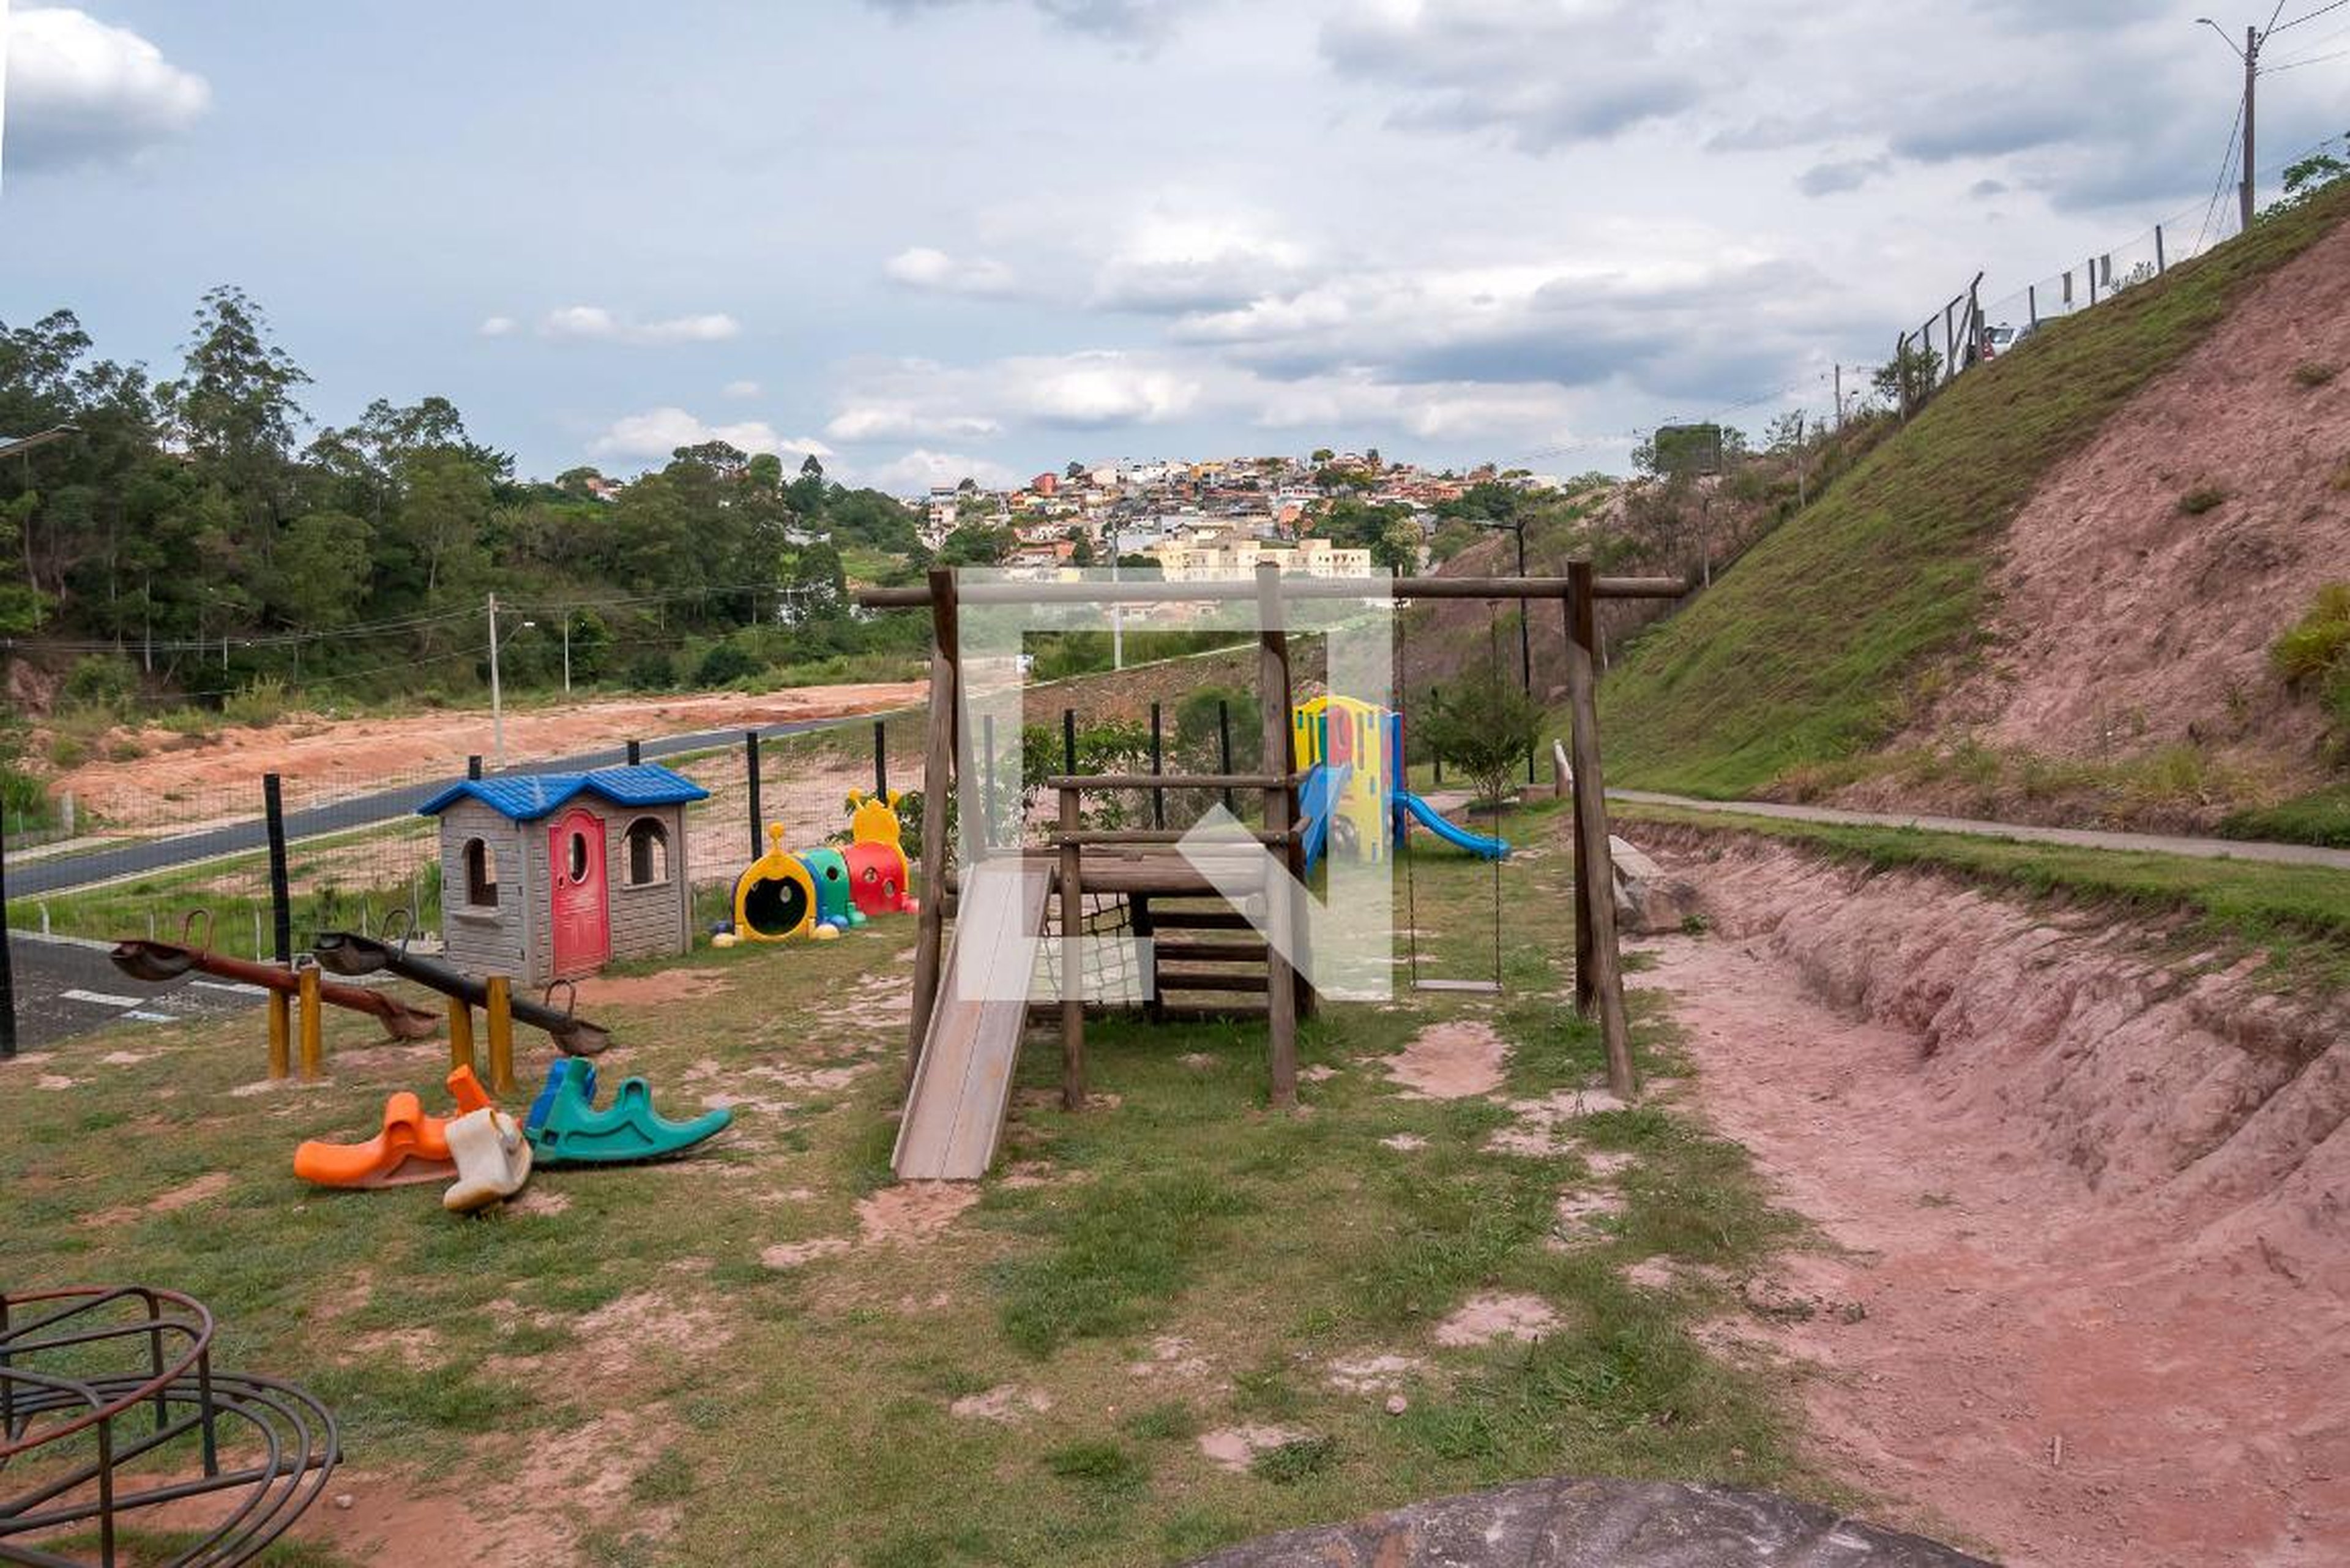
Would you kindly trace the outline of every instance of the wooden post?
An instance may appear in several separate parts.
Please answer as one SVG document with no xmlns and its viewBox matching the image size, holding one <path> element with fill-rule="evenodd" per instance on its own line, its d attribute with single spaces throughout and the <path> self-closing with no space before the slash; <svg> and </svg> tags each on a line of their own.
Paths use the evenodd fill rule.
<svg viewBox="0 0 2350 1568">
<path fill-rule="evenodd" d="M 1062 944 L 1059 979 L 1063 1062 L 1061 1105 L 1066 1111 L 1082 1110 L 1086 1099 L 1084 984 L 1081 958 L 1083 929 L 1081 868 L 1082 848 L 1069 837 L 1080 828 L 1079 790 L 1065 786 L 1060 792 L 1058 818 L 1064 839 L 1059 851 L 1060 907 Z"/>
<path fill-rule="evenodd" d="M 473 1068 L 476 1066 L 471 1010 L 464 1001 L 452 996 L 448 1001 L 448 1011 L 450 1043 L 450 1063 L 452 1070 L 458 1067 Z"/>
<path fill-rule="evenodd" d="M 301 1075 L 305 1080 L 316 1080 L 323 1076 L 322 1012 L 320 997 L 321 979 L 319 969 L 314 961 L 306 964 L 298 972 L 299 1018 L 299 1054 Z"/>
<path fill-rule="evenodd" d="M 929 575 L 935 647 L 931 669 L 923 781 L 923 828 L 920 850 L 920 890 L 905 1079 L 910 1087 L 940 987 L 945 902 L 949 801 L 952 798 L 955 709 L 958 703 L 959 656 L 955 583 L 951 568 L 932 568 Z"/>
<path fill-rule="evenodd" d="M 874 762 L 874 797 L 887 804 L 888 796 L 887 725 L 885 720 L 876 719 L 872 724 Z"/>
<path fill-rule="evenodd" d="M 18 1051 L 12 951 L 9 943 L 5 871 L 5 842 L 0 842 L 0 1061 L 14 1059 Z M 5 841 L 5 820 L 0 820 L 0 841 Z"/>
<path fill-rule="evenodd" d="M 1078 773 L 1076 745 L 1076 717 L 1073 707 L 1065 707 L 1062 717 L 1065 773 L 1073 775 Z"/>
<path fill-rule="evenodd" d="M 1287 832 L 1291 826 L 1291 790 L 1286 781 L 1291 747 L 1289 665 L 1278 566 L 1268 562 L 1256 567 L 1259 632 L 1258 691 L 1262 712 L 1263 762 L 1266 774 L 1283 776 L 1284 783 L 1263 790 L 1264 826 L 1267 832 Z M 1271 1101 L 1275 1109 L 1293 1109 L 1296 1103 L 1297 981 L 1283 950 L 1284 941 L 1267 942 L 1267 980 Z M 1265 892 L 1268 929 L 1286 938 L 1295 933 L 1295 912 L 1287 877 L 1269 877 Z"/>
<path fill-rule="evenodd" d="M 485 1015 L 490 1073 L 489 1089 L 493 1095 L 511 1094 L 519 1087 L 515 1072 L 510 977 L 494 974 L 485 980 Z"/>
<path fill-rule="evenodd" d="M 2164 238 L 2162 225 L 2158 223 L 2154 226 L 2154 234 L 2158 275 L 2163 275 L 2167 270 Z"/>
<path fill-rule="evenodd" d="M 642 761 L 641 740 L 631 739 L 626 742 L 626 758 L 629 766 L 640 765 Z"/>
<path fill-rule="evenodd" d="M 292 1030 L 290 1000 L 284 992 L 273 990 L 268 992 L 266 1002 L 268 1034 L 268 1077 L 272 1080 L 282 1080 L 291 1075 Z"/>
<path fill-rule="evenodd" d="M 1592 929 L 1592 978 L 1612 1093 L 1628 1101 L 1639 1086 L 1631 1055 L 1615 929 L 1613 872 L 1603 788 L 1596 691 L 1594 571 L 1587 559 L 1570 563 L 1572 636 L 1567 649 L 1575 786 L 1578 805 L 1579 879 L 1586 888 L 1582 909 Z"/>
</svg>

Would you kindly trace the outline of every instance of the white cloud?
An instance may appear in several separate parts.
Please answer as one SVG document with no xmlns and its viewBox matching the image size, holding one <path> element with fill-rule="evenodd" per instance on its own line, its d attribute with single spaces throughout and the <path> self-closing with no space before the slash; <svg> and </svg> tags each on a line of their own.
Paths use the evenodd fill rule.
<svg viewBox="0 0 2350 1568">
<path fill-rule="evenodd" d="M 1133 224 L 1097 271 L 1091 302 L 1096 307 L 1144 312 L 1172 312 L 1228 307 L 1303 281 L 1309 259 L 1305 246 L 1269 231 L 1269 225 L 1245 213 L 1202 212 L 1192 202 L 1172 195 L 1161 198 L 1158 209 Z"/>
<path fill-rule="evenodd" d="M 740 335 L 741 326 L 733 317 L 721 313 L 696 314 L 653 321 L 639 321 L 600 306 L 578 305 L 552 309 L 541 320 L 537 327 L 541 337 L 559 340 L 604 341 L 650 347 L 723 341 Z"/>
<path fill-rule="evenodd" d="M 480 336 L 491 337 L 510 336 L 518 329 L 518 324 L 514 317 L 502 315 L 494 315 L 484 319 L 477 331 Z"/>
<path fill-rule="evenodd" d="M 619 419 L 590 443 L 589 451 L 598 457 L 664 461 L 678 448 L 720 440 L 750 453 L 771 452 L 786 458 L 833 457 L 832 448 L 810 437 L 785 437 L 764 421 L 744 421 L 714 425 L 702 421 L 682 408 L 665 406 Z"/>
<path fill-rule="evenodd" d="M 1200 8 L 1203 0 L 1032 0 L 1035 11 L 1047 21 L 1073 32 L 1089 36 L 1115 44 L 1141 47 L 1156 45 L 1170 36 L 1186 12 Z M 877 8 L 905 18 L 964 5 L 969 0 L 868 0 Z"/>
<path fill-rule="evenodd" d="M 5 62 L 5 155 L 10 171 L 74 168 L 130 159 L 188 131 L 211 105 L 211 88 L 202 77 L 171 64 L 154 45 L 134 32 L 99 21 L 78 9 L 36 6 L 9 12 L 0 5 L 0 24 L 9 34 L 0 44 L 0 62 Z"/>
<path fill-rule="evenodd" d="M 917 245 L 899 252 L 884 263 L 882 271 L 889 279 L 905 286 L 922 291 L 994 298 L 1011 293 L 1017 285 L 1011 270 L 999 262 L 984 257 L 957 257 L 939 249 Z"/>
<path fill-rule="evenodd" d="M 967 476 L 987 489 L 1009 489 L 1020 483 L 1022 476 L 997 462 L 928 449 L 916 449 L 870 472 L 869 486 L 892 494 L 917 495 L 934 486 L 957 484 Z"/>
<path fill-rule="evenodd" d="M 841 410 L 826 426 L 826 435 L 835 441 L 849 442 L 987 439 L 1001 433 L 1000 421 L 982 415 L 925 411 L 903 403 L 894 404 L 853 404 Z"/>
<path fill-rule="evenodd" d="M 735 399 L 745 399 L 758 396 L 762 389 L 760 382 L 745 379 L 729 381 L 723 389 L 723 396 Z"/>
</svg>

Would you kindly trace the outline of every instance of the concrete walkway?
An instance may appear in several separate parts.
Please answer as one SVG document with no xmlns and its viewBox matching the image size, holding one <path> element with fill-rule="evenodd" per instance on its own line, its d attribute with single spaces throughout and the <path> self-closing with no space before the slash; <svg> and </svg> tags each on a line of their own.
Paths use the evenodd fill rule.
<svg viewBox="0 0 2350 1568">
<path fill-rule="evenodd" d="M 1609 789 L 1608 797 L 1629 804 L 1664 805 L 1711 813 L 1735 814 L 1810 823 L 1902 828 L 2104 850 L 2350 869 L 2350 849 L 2279 843 L 2021 825 L 1912 814 L 1875 813 L 1766 802 L 1723 802 L 1645 791 Z"/>
</svg>

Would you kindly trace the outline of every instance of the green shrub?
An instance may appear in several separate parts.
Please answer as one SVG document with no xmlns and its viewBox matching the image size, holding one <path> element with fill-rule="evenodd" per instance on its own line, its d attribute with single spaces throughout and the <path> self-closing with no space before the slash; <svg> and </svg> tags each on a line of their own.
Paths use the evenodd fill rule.
<svg viewBox="0 0 2350 1568">
<path fill-rule="evenodd" d="M 2226 493 L 2217 486 L 2204 485 L 2190 490 L 2181 495 L 2178 504 L 2179 511 L 2189 515 L 2199 515 L 2217 508 L 2226 498 Z"/>
<path fill-rule="evenodd" d="M 734 640 L 730 639 L 712 646 L 700 660 L 693 678 L 696 684 L 706 688 L 725 686 L 760 673 L 764 666 L 757 657 Z"/>
<path fill-rule="evenodd" d="M 238 691 L 225 698 L 223 710 L 227 722 L 255 728 L 268 728 L 283 717 L 289 705 L 286 682 L 276 676 L 255 677 Z"/>
<path fill-rule="evenodd" d="M 128 659 L 104 655 L 92 655 L 77 660 L 66 678 L 62 691 L 63 700 L 70 705 L 120 711 L 129 707 L 138 690 L 138 671 Z"/>
<path fill-rule="evenodd" d="M 89 759 L 90 746 L 87 741 L 76 735 L 61 732 L 52 736 L 48 745 L 48 757 L 53 766 L 61 771 L 69 771 L 81 765 Z"/>
<path fill-rule="evenodd" d="M 2330 383 L 2337 374 L 2337 367 L 2313 361 L 2303 361 L 2297 365 L 2293 372 L 2293 379 L 2299 386 L 2308 389 L 2314 389 Z"/>
<path fill-rule="evenodd" d="M 2323 679 L 2341 670 L 2350 650 L 2350 582 L 2329 584 L 2321 588 L 2310 610 L 2272 646 L 2272 665 L 2284 680 L 2296 685 Z"/>
</svg>

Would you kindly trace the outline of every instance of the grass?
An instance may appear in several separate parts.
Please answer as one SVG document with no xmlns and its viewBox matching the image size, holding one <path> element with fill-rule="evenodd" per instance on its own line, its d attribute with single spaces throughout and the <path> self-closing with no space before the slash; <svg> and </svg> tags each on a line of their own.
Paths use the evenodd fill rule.
<svg viewBox="0 0 2350 1568">
<path fill-rule="evenodd" d="M 1985 621 L 1991 546 L 2049 469 L 2088 441 L 2109 415 L 2204 339 L 2246 294 L 2350 213 L 2347 186 L 2088 312 L 2047 326 L 2022 348 L 1951 382 L 1904 432 L 1877 448 L 1816 505 L 1761 542 L 1707 592 L 1624 651 L 1604 685 L 1611 781 L 1726 799 L 1752 794 L 1794 768 L 1847 758 L 1877 745 L 1903 722 L 1923 673 L 1967 652 Z"/>
<path fill-rule="evenodd" d="M 2037 898 L 2066 898 L 2130 915 L 2177 919 L 2182 941 L 2218 945 L 2230 953 L 2264 953 L 2276 978 L 2338 985 L 2350 981 L 2350 871 L 2328 867 L 2085 848 L 1892 827 L 1799 822 L 1739 814 L 1624 803 L 1610 809 L 1624 819 L 1674 824 L 1706 831 L 1746 833 L 1792 842 L 1877 869 L 1919 868 L 1942 871 Z"/>
<path fill-rule="evenodd" d="M 680 1000 L 596 1004 L 619 1039 L 607 1071 L 643 1074 L 671 1115 L 721 1089 L 752 1099 L 725 1139 L 674 1165 L 539 1174 L 532 1189 L 566 1208 L 453 1220 L 429 1187 L 347 1194 L 304 1189 L 286 1165 L 299 1137 L 363 1136 L 394 1088 L 436 1092 L 441 1046 L 374 1050 L 364 1021 L 328 1016 L 328 1082 L 232 1096 L 262 1075 L 261 1016 L 86 1037 L 0 1073 L 0 1188 L 9 1192 L 11 1285 L 129 1277 L 189 1289 L 222 1317 L 221 1362 L 300 1381 L 332 1403 L 351 1462 L 423 1491 L 571 1522 L 588 1556 L 607 1562 L 1142 1564 L 1179 1558 L 1254 1534 L 1558 1469 L 1702 1478 L 1850 1500 L 1791 1456 L 1783 1388 L 1707 1354 L 1693 1327 L 1736 1303 L 1723 1288 L 1632 1289 L 1621 1271 L 1657 1255 L 1742 1271 L 1790 1235 L 1735 1151 L 1669 1101 L 1581 1124 L 1586 1147 L 1630 1153 L 1616 1228 L 1567 1252 L 1546 1247 L 1556 1198 L 1596 1180 L 1576 1153 L 1534 1158 L 1489 1151 L 1504 1104 L 1406 1098 L 1378 1064 L 1436 1018 L 1484 1017 L 1513 1044 L 1505 1096 L 1537 1096 L 1599 1072 L 1596 1034 L 1556 999 L 1565 979 L 1566 857 L 1556 810 L 1514 814 L 1503 830 L 1535 851 L 1503 867 L 1503 998 L 1433 994 L 1328 1007 L 1301 1033 L 1310 1115 L 1269 1114 L 1262 1025 L 1102 1023 L 1088 1032 L 1093 1087 L 1119 1103 L 1073 1116 L 1052 1107 L 1053 1053 L 1026 1052 L 1008 1153 L 1037 1183 L 994 1182 L 943 1231 L 771 1268 L 761 1255 L 782 1242 L 861 1236 L 860 1200 L 883 1199 L 900 1031 L 858 988 L 901 973 L 911 922 L 879 922 L 838 943 L 695 954 L 722 989 Z M 1430 973 L 1491 972 L 1494 887 L 1489 866 L 1432 852 L 1415 867 L 1414 898 Z M 1540 1295 L 1562 1326 L 1538 1345 L 1441 1346 L 1431 1329 L 1467 1295 L 1494 1289 Z M 1372 1353 L 1411 1356 L 1406 1415 L 1329 1382 L 1327 1361 Z M 1218 1468 L 1195 1442 L 1211 1428 L 1270 1421 L 1302 1434 L 1240 1474 Z M 1651 1072 L 1684 1070 L 1655 997 L 1636 993 L 1638 1044 Z M 1008 1423 L 954 1416 L 952 1400 L 1008 1386 L 1024 1393 Z M 219 1196 L 172 1210 L 154 1200 L 213 1171 L 231 1179 Z M 854 1081 L 803 1084 L 775 1075 L 847 1071 Z"/>
<path fill-rule="evenodd" d="M 2267 806 L 2238 810 L 2222 820 L 2219 829 L 2222 836 L 2251 840 L 2270 840 L 2350 847 L 2350 782 L 2330 785 Z"/>
</svg>

